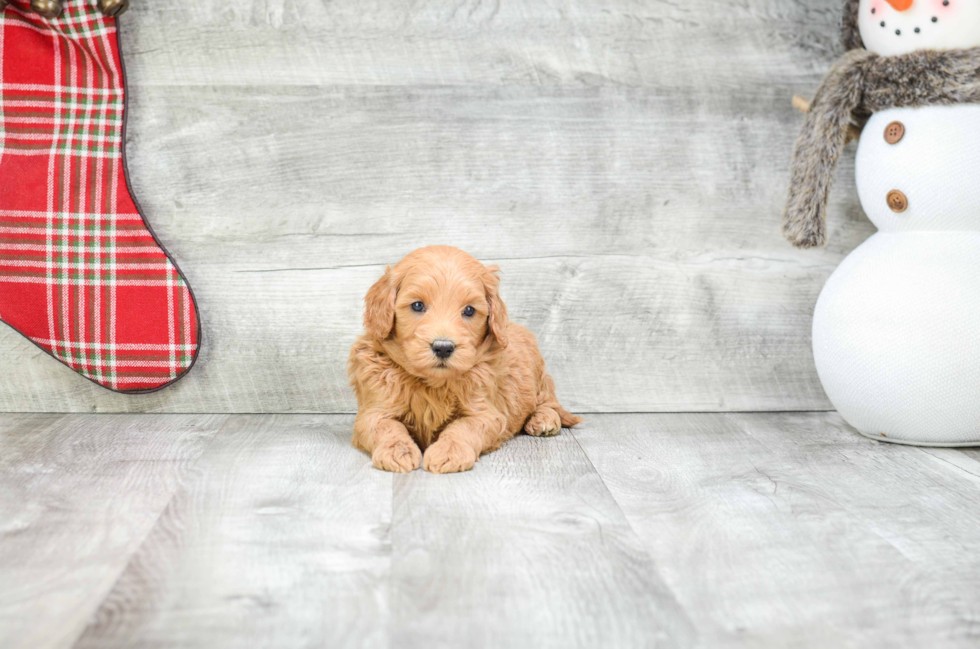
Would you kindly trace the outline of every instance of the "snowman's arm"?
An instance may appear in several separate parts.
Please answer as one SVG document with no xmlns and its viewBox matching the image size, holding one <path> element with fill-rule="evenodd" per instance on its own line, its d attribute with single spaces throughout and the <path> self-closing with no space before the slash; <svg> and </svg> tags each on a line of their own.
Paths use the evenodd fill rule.
<svg viewBox="0 0 980 649">
<path fill-rule="evenodd" d="M 792 101 L 793 107 L 805 114 L 810 112 L 811 105 L 811 101 L 800 95 L 794 95 Z M 854 124 L 851 124 L 847 130 L 847 136 L 846 143 L 859 140 L 862 132 L 861 128 Z"/>
<path fill-rule="evenodd" d="M 852 131 L 855 113 L 860 108 L 870 52 L 862 51 L 848 54 L 832 67 L 812 102 L 796 102 L 802 106 L 810 104 L 794 148 L 788 200 L 784 211 L 782 229 L 784 235 L 794 246 L 806 248 L 825 245 L 827 238 L 826 213 L 837 164 Z"/>
</svg>

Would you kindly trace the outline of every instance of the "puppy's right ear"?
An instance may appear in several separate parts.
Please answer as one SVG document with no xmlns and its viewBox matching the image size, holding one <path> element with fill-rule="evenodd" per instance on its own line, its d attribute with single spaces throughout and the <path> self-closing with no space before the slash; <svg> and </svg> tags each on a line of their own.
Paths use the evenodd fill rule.
<svg viewBox="0 0 980 649">
<path fill-rule="evenodd" d="M 506 333 L 509 320 L 506 307 L 499 295 L 499 266 L 491 265 L 485 268 L 484 282 L 489 309 L 489 314 L 487 323 L 489 335 L 501 349 L 509 345 Z"/>
<path fill-rule="evenodd" d="M 392 269 L 388 265 L 384 274 L 369 290 L 365 298 L 364 327 L 368 335 L 378 340 L 384 340 L 389 337 L 394 327 L 395 313 L 395 301 L 397 293 L 397 287 Z"/>
</svg>

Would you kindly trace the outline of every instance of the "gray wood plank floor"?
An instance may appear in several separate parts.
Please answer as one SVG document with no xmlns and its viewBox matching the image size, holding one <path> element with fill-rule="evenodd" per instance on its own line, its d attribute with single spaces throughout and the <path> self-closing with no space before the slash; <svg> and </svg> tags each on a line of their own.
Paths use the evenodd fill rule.
<svg viewBox="0 0 980 649">
<path fill-rule="evenodd" d="M 167 391 L 136 398 L 112 394 L 79 379 L 14 332 L 0 326 L 0 410 L 46 412 L 352 412 L 355 406 L 344 375 L 344 360 L 360 328 L 361 298 L 383 267 L 421 244 L 454 244 L 503 267 L 502 294 L 513 317 L 536 331 L 566 407 L 581 412 L 828 410 L 809 352 L 811 314 L 819 290 L 840 259 L 873 231 L 858 206 L 849 152 L 834 191 L 829 248 L 797 252 L 778 233 L 791 151 L 802 118 L 789 104 L 793 93 L 812 93 L 836 56 L 840 0 L 774 0 L 655 2 L 633 0 L 371 0 L 340 2 L 317 0 L 135 0 L 120 22 L 130 84 L 128 151 L 134 189 L 155 230 L 186 272 L 200 302 L 207 343 L 193 375 Z"/>
<path fill-rule="evenodd" d="M 598 415 L 554 440 L 520 436 L 466 474 L 443 477 L 418 472 L 398 477 L 372 470 L 369 458 L 349 447 L 351 417 L 319 415 L 7 415 L 0 418 L 0 646 L 7 648 L 131 647 L 840 647 L 976 647 L 980 635 L 980 450 L 923 450 L 884 445 L 860 437 L 834 413 Z"/>
</svg>

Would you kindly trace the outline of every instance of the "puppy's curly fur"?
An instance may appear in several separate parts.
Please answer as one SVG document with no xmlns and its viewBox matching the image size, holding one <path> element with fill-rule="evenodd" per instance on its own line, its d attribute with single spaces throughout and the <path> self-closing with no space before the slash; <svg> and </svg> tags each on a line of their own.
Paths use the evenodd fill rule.
<svg viewBox="0 0 980 649">
<path fill-rule="evenodd" d="M 498 267 L 484 265 L 458 248 L 434 246 L 415 250 L 386 272 L 366 294 L 364 320 L 365 332 L 352 347 L 347 370 L 358 400 L 358 412 L 354 426 L 353 446 L 370 453 L 375 467 L 392 472 L 408 472 L 421 467 L 438 474 L 470 470 L 481 454 L 492 451 L 522 430 L 534 436 L 557 435 L 562 426 L 571 427 L 583 420 L 565 411 L 556 398 L 554 380 L 548 375 L 533 333 L 508 320 L 506 307 L 499 295 Z M 431 345 L 436 340 L 453 342 L 455 349 L 445 360 L 435 354 Z"/>
</svg>

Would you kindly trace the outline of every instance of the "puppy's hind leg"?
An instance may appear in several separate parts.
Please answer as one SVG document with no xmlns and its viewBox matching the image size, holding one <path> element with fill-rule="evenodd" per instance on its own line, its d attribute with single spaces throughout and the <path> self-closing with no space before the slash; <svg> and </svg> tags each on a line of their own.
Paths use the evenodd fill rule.
<svg viewBox="0 0 980 649">
<path fill-rule="evenodd" d="M 561 430 L 561 423 L 560 416 L 557 411 L 550 407 L 544 406 L 538 406 L 534 413 L 528 419 L 524 427 L 524 431 L 529 435 L 541 437 L 548 437 L 558 435 Z"/>
<path fill-rule="evenodd" d="M 537 397 L 537 404 L 536 409 L 529 418 L 524 426 L 524 430 L 528 435 L 545 437 L 559 434 L 563 426 L 570 427 L 582 422 L 584 420 L 568 412 L 560 405 L 555 394 L 554 381 L 549 375 L 545 375 L 542 381 L 541 389 Z"/>
</svg>

